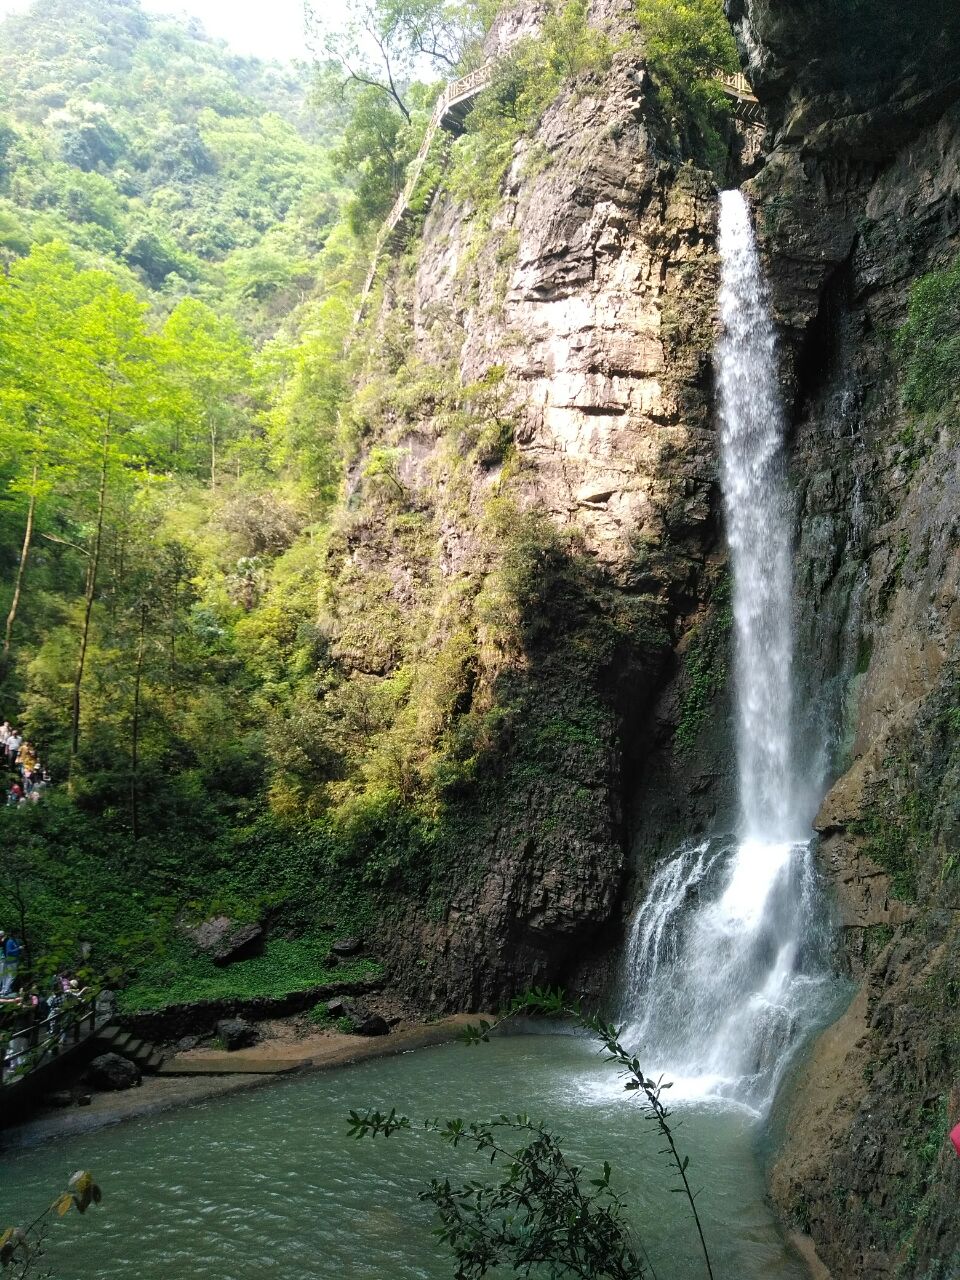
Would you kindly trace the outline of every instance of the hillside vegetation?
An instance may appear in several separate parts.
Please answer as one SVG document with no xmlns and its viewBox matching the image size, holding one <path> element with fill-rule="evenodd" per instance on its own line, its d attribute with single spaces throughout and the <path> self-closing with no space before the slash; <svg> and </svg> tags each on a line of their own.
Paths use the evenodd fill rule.
<svg viewBox="0 0 960 1280">
<path fill-rule="evenodd" d="M 379 220 L 404 182 L 443 79 L 476 65 L 496 4 L 381 1 L 357 8 L 354 29 L 317 36 L 326 51 L 313 72 L 237 58 L 198 29 L 144 14 L 136 0 L 54 0 L 0 25 L 0 254 L 0 555 L 6 587 L 0 711 L 35 744 L 55 783 L 42 804 L 7 808 L 1 815 L 0 909 L 26 936 L 40 970 L 75 961 L 79 940 L 88 941 L 94 978 L 130 983 L 142 1005 L 191 994 L 309 984 L 328 933 L 412 901 L 442 913 L 462 858 L 510 796 L 514 778 L 554 777 L 564 750 L 606 753 L 606 711 L 589 703 L 572 720 L 541 699 L 525 673 L 530 646 L 548 651 L 551 609 L 571 628 L 586 671 L 645 618 L 613 617 L 587 640 L 600 590 L 567 534 L 493 486 L 469 572 L 445 582 L 435 556 L 439 508 L 405 481 L 404 425 L 427 415 L 449 442 L 448 494 L 494 466 L 514 475 L 510 389 L 498 365 L 467 386 L 450 369 L 418 367 L 401 311 L 381 322 L 376 304 L 352 344 L 353 311 Z M 463 201 L 484 236 L 515 142 L 530 138 L 563 86 L 598 75 L 622 45 L 589 28 L 583 0 L 558 1 L 542 32 L 508 53 L 460 142 L 442 141 L 433 171 Z M 176 922 L 218 911 L 271 922 L 269 981 L 240 965 L 212 975 L 176 941 Z M 643 0 L 671 110 L 682 96 L 668 22 L 673 0 Z M 373 527 L 419 567 L 417 581 L 397 583 L 388 563 L 372 573 L 356 551 Z M 723 105 L 696 91 L 679 123 L 707 145 L 723 122 Z M 707 61 L 731 56 L 712 26 L 705 36 Z M 366 63 L 372 30 L 385 55 Z"/>
</svg>

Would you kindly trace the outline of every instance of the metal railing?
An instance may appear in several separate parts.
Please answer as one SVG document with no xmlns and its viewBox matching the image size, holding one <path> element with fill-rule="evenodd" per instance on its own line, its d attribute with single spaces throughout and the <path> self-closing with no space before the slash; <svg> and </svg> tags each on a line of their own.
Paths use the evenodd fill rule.
<svg viewBox="0 0 960 1280">
<path fill-rule="evenodd" d="M 730 94 L 739 98 L 757 103 L 757 99 L 748 80 L 744 73 L 726 74 L 719 72 L 712 78 L 718 83 Z"/>
<path fill-rule="evenodd" d="M 0 1088 L 18 1083 L 30 1074 L 92 1036 L 98 1030 L 98 1019 L 95 1005 L 91 1003 L 77 1008 L 60 1009 L 41 1020 L 35 1020 L 27 1026 L 7 1030 L 0 1029 Z"/>
</svg>

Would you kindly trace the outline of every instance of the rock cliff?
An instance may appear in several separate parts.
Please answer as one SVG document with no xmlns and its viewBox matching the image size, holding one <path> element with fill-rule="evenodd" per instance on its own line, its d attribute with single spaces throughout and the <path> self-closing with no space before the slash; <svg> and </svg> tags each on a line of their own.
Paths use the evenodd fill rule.
<svg viewBox="0 0 960 1280">
<path fill-rule="evenodd" d="M 844 1018 L 818 1044 L 793 1104 L 787 1144 L 774 1171 L 773 1190 L 783 1210 L 812 1235 L 834 1277 L 913 1276 L 934 1280 L 960 1274 L 959 1165 L 944 1137 L 959 1115 L 960 883 L 957 879 L 960 635 L 958 528 L 960 473 L 955 396 L 927 412 L 905 404 L 908 354 L 895 340 L 918 278 L 952 264 L 960 247 L 960 21 L 955 4 L 875 5 L 728 0 L 728 10 L 770 125 L 767 165 L 749 187 L 757 206 L 787 363 L 784 376 L 794 407 L 793 463 L 798 501 L 798 568 L 808 700 L 818 708 L 811 741 L 836 725 L 834 747 L 821 760 L 814 788 L 836 777 L 818 814 L 822 867 L 834 890 L 840 916 L 842 957 L 860 991 Z"/>
<path fill-rule="evenodd" d="M 725 562 L 718 530 L 711 362 L 715 291 L 715 180 L 678 152 L 675 131 L 636 55 L 617 54 L 609 71 L 568 82 L 514 159 L 492 212 L 440 190 L 417 238 L 391 269 L 373 308 L 376 356 L 364 371 L 350 499 L 331 538 L 326 628 L 334 653 L 350 675 L 404 690 L 388 743 L 398 791 L 409 785 L 405 736 L 427 743 L 440 827 L 426 898 L 397 897 L 390 958 L 394 976 L 434 1007 L 487 1005 L 534 981 L 568 981 L 596 991 L 617 954 L 623 915 L 656 852 L 715 819 L 729 802 L 723 715 L 728 622 Z M 960 244 L 960 15 L 948 0 L 902 5 L 820 0 L 726 0 L 729 15 L 767 119 L 766 164 L 748 185 L 766 254 L 791 412 L 801 630 L 811 796 L 825 796 L 817 819 L 823 869 L 838 903 L 842 964 L 859 990 L 848 1011 L 819 1041 L 795 1094 L 772 1189 L 786 1219 L 810 1233 L 835 1277 L 903 1275 L 939 1280 L 960 1274 L 959 1167 L 944 1140 L 960 1104 L 960 992 L 958 539 L 959 483 L 955 398 L 922 412 L 904 400 L 907 353 L 897 340 L 917 280 L 952 263 Z M 536 22 L 540 5 L 520 5 L 494 36 L 501 44 Z M 607 21 L 623 21 L 613 3 L 595 9 Z"/>
<path fill-rule="evenodd" d="M 428 905 L 398 902 L 392 956 L 393 974 L 433 1006 L 485 1006 L 534 981 L 599 982 L 596 957 L 616 953 L 632 843 L 654 844 L 665 822 L 690 827 L 714 801 L 700 798 L 714 769 L 697 755 L 707 704 L 721 684 L 724 645 L 723 556 L 718 540 L 710 359 L 716 278 L 714 181 L 679 155 L 655 92 L 635 56 L 620 53 L 602 76 L 586 74 L 566 84 L 531 138 L 520 143 L 492 214 L 441 191 L 404 260 L 392 266 L 372 309 L 376 355 L 366 371 L 352 497 L 332 540 L 328 629 L 338 660 L 354 675 L 388 681 L 415 670 L 410 707 L 442 678 L 451 689 L 435 733 L 456 776 L 438 790 L 443 852 L 435 858 Z M 364 627 L 372 608 L 396 621 L 390 638 Z M 683 654 L 692 644 L 705 675 L 692 692 Z M 539 7 L 514 9 L 509 23 L 523 31 Z M 693 785 L 649 787 L 691 772 Z"/>
</svg>

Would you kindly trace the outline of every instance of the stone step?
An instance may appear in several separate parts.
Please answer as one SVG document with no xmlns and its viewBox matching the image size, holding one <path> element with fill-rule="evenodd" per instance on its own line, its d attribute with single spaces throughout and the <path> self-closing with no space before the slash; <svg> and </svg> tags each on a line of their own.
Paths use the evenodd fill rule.
<svg viewBox="0 0 960 1280">
<path fill-rule="evenodd" d="M 97 1032 L 97 1040 L 105 1052 L 115 1052 L 133 1062 L 147 1073 L 155 1073 L 163 1063 L 164 1057 L 152 1043 L 139 1039 L 134 1033 L 127 1031 L 116 1025 L 111 1024 Z"/>
<path fill-rule="evenodd" d="M 164 1076 L 176 1075 L 277 1074 L 293 1072 L 311 1065 L 312 1059 L 265 1058 L 259 1055 L 249 1055 L 236 1051 L 231 1053 L 214 1053 L 197 1056 L 177 1055 L 164 1061 L 157 1074 Z"/>
<path fill-rule="evenodd" d="M 115 1027 L 108 1027 L 98 1033 L 97 1037 L 99 1041 L 108 1045 L 112 1051 L 123 1052 L 135 1038 L 131 1033 Z"/>
</svg>

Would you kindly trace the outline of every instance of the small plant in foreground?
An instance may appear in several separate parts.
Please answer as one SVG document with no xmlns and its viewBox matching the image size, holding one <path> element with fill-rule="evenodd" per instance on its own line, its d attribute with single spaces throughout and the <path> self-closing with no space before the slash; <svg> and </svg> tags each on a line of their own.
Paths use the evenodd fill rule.
<svg viewBox="0 0 960 1280">
<path fill-rule="evenodd" d="M 40 1273 L 37 1269 L 44 1252 L 44 1244 L 53 1214 L 62 1217 L 74 1207 L 82 1215 L 90 1205 L 100 1203 L 103 1194 L 89 1171 L 77 1171 L 70 1177 L 66 1189 L 26 1228 L 8 1227 L 0 1231 L 0 1270 L 12 1280 L 24 1280 L 28 1277 L 50 1276 L 50 1272 Z"/>
<path fill-rule="evenodd" d="M 623 1202 L 610 1187 L 611 1168 L 605 1161 L 601 1177 L 584 1182 L 582 1169 L 568 1162 L 557 1139 L 540 1123 L 532 1123 L 526 1115 L 501 1115 L 490 1123 L 429 1120 L 423 1126 L 456 1148 L 464 1143 L 506 1167 L 504 1176 L 498 1184 L 470 1180 L 458 1188 L 436 1178 L 420 1197 L 435 1204 L 441 1222 L 435 1234 L 452 1249 L 456 1260 L 455 1280 L 474 1280 L 495 1266 L 509 1265 L 516 1274 L 529 1275 L 535 1266 L 555 1280 L 570 1277 L 617 1280 L 639 1280 L 648 1274 L 641 1259 L 642 1245 L 635 1245 L 622 1215 Z M 662 1096 L 671 1083 L 646 1077 L 639 1061 L 620 1043 L 621 1030 L 598 1015 L 584 1013 L 579 1002 L 569 1003 L 561 991 L 538 989 L 516 999 L 499 1019 L 466 1028 L 461 1038 L 470 1046 L 483 1043 L 508 1020 L 522 1013 L 571 1020 L 598 1039 L 607 1060 L 621 1067 L 625 1089 L 638 1099 L 665 1142 L 663 1150 L 679 1179 L 673 1190 L 685 1196 L 694 1221 L 708 1279 L 715 1275 L 688 1174 L 689 1158 L 679 1153 Z M 349 1113 L 351 1136 L 384 1136 L 412 1128 L 409 1118 L 390 1112 Z M 507 1145 L 509 1133 L 522 1137 L 521 1146 Z"/>
</svg>

